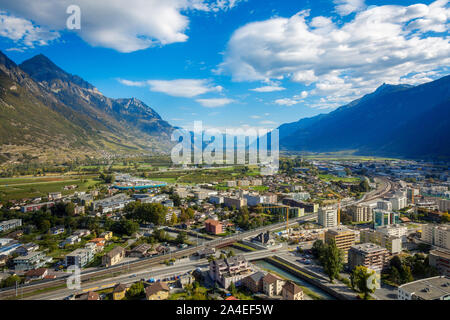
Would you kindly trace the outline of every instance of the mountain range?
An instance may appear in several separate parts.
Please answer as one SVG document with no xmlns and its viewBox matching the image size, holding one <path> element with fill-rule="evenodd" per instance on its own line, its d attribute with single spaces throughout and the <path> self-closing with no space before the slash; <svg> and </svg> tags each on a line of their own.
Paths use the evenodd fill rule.
<svg viewBox="0 0 450 320">
<path fill-rule="evenodd" d="M 375 91 L 362 97 L 327 114 L 322 114 L 279 126 L 280 146 L 281 150 L 313 152 L 334 152 L 350 150 L 356 154 L 418 159 L 450 159 L 450 76 L 446 76 L 437 80 L 416 86 L 406 85 L 392 85 L 384 84 Z"/>
<path fill-rule="evenodd" d="M 166 153 L 171 149 L 170 135 L 174 128 L 167 122 L 163 120 L 157 112 L 136 98 L 113 99 L 105 96 L 92 85 L 81 78 L 64 71 L 43 55 L 38 55 L 17 65 L 0 51 L 0 162 L 20 163 L 24 160 L 36 159 L 40 161 L 57 161 L 73 159 L 83 159 L 86 155 L 108 157 L 119 154 L 126 155 L 141 153 Z"/>
</svg>

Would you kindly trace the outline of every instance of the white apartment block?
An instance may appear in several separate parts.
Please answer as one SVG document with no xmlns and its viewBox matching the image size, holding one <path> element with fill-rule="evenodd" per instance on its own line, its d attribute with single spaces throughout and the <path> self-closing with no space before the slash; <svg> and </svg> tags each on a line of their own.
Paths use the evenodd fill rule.
<svg viewBox="0 0 450 320">
<path fill-rule="evenodd" d="M 377 202 L 377 209 L 379 209 L 387 211 L 392 211 L 392 203 L 388 201 L 384 200 L 382 200 Z"/>
<path fill-rule="evenodd" d="M 422 227 L 422 240 L 427 243 L 434 246 L 450 250 L 450 224 L 442 225 L 427 224 Z"/>
<path fill-rule="evenodd" d="M 439 199 L 438 203 L 439 209 L 442 212 L 450 212 L 450 200 L 444 199 Z"/>
<path fill-rule="evenodd" d="M 407 205 L 407 197 L 405 196 L 395 196 L 389 199 L 389 200 L 392 206 L 392 210 L 400 210 L 406 207 Z"/>
<path fill-rule="evenodd" d="M 381 226 L 377 228 L 377 231 L 388 236 L 400 237 L 404 243 L 406 240 L 407 232 L 407 228 L 408 227 L 397 224 L 392 224 L 394 225 L 389 225 Z"/>
<path fill-rule="evenodd" d="M 337 227 L 337 222 L 338 224 L 337 217 L 337 209 L 333 207 L 321 207 L 320 209 L 319 207 L 318 218 L 318 223 L 324 227 L 324 228 Z"/>
</svg>

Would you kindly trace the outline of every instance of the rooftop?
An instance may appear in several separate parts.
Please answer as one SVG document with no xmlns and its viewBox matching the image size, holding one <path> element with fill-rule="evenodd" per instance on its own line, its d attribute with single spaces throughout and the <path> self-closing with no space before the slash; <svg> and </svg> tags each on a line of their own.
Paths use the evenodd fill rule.
<svg viewBox="0 0 450 320">
<path fill-rule="evenodd" d="M 441 300 L 445 298 L 450 300 L 450 278 L 445 276 L 439 276 L 415 281 L 400 286 L 399 288 L 413 295 L 419 299 L 428 300 Z"/>
</svg>

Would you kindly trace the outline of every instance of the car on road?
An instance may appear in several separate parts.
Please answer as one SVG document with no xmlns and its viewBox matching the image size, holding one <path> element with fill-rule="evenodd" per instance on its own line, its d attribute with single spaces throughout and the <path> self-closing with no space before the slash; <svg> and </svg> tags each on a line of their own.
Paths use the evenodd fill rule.
<svg viewBox="0 0 450 320">
<path fill-rule="evenodd" d="M 133 278 L 137 276 L 137 274 L 134 274 L 130 275 L 130 278 Z"/>
</svg>

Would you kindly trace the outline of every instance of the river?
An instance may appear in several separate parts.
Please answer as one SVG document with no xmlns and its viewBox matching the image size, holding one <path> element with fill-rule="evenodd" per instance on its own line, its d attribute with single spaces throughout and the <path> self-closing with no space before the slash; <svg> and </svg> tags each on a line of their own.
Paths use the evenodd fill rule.
<svg viewBox="0 0 450 320">
<path fill-rule="evenodd" d="M 252 263 L 259 267 L 264 269 L 273 271 L 282 276 L 288 279 L 293 281 L 299 285 L 307 288 L 316 294 L 323 297 L 324 300 L 335 300 L 337 299 L 326 292 L 321 289 L 290 273 L 266 261 L 262 260 L 258 260 L 256 261 L 252 261 Z"/>
</svg>

